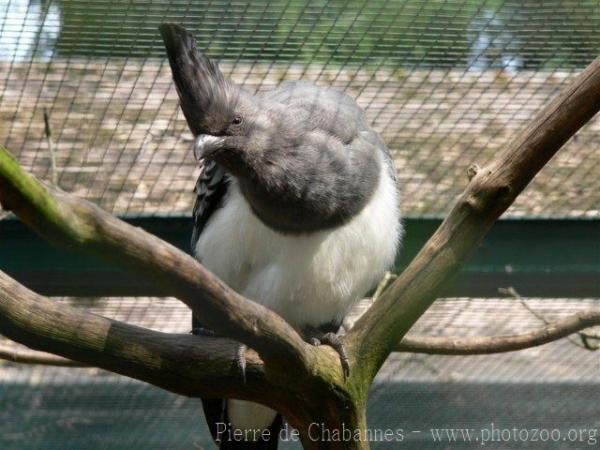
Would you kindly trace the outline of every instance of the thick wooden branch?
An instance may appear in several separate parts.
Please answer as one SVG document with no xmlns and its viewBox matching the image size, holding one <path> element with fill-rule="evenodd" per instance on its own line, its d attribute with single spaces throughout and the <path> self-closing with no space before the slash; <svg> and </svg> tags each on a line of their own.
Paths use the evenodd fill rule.
<svg viewBox="0 0 600 450">
<path fill-rule="evenodd" d="M 190 396 L 216 397 L 223 396 L 258 397 L 267 389 L 277 391 L 277 385 L 266 380 L 263 363 L 255 352 L 247 352 L 247 380 L 245 385 L 240 382 L 240 373 L 231 362 L 235 359 L 237 344 L 230 340 L 158 332 L 112 320 L 52 301 L 27 289 L 4 273 L 0 271 L 0 333 L 33 349 L 50 353 L 144 381 L 177 393 Z"/>
<path fill-rule="evenodd" d="M 600 326 L 600 311 L 587 311 L 578 313 L 566 318 L 552 322 L 542 327 L 519 334 L 504 336 L 474 337 L 432 336 L 405 336 L 401 342 L 396 346 L 395 351 L 404 352 L 449 355 L 466 355 L 491 354 L 515 351 L 535 347 L 561 339 L 590 327 Z"/>
<path fill-rule="evenodd" d="M 394 351 L 399 352 L 419 353 L 443 355 L 486 355 L 516 351 L 539 346 L 559 340 L 590 327 L 600 326 L 600 311 L 584 311 L 554 322 L 540 328 L 513 335 L 476 337 L 407 335 L 396 347 Z M 16 349 L 9 345 L 0 345 L 0 359 L 21 364 L 44 365 L 70 367 L 89 367 L 81 363 L 49 353 L 36 351 Z"/>
<path fill-rule="evenodd" d="M 5 209 L 12 211 L 23 221 L 44 238 L 56 244 L 90 253 L 137 271 L 152 282 L 162 283 L 176 293 L 177 297 L 186 303 L 203 322 L 219 334 L 242 342 L 259 352 L 266 362 L 286 369 L 279 372 L 289 373 L 289 366 L 301 370 L 297 375 L 303 374 L 305 369 L 315 365 L 317 354 L 328 355 L 306 344 L 291 326 L 272 311 L 238 294 L 227 286 L 194 259 L 173 246 L 142 230 L 124 223 L 91 203 L 41 183 L 31 175 L 24 171 L 6 149 L 0 146 L 0 201 Z"/>
<path fill-rule="evenodd" d="M 350 354 L 355 366 L 352 383 L 364 388 L 375 375 L 385 360 L 422 314 L 430 307 L 441 287 L 460 266 L 478 244 L 497 218 L 506 210 L 535 175 L 576 131 L 594 116 L 600 108 L 600 58 L 596 58 L 558 97 L 548 104 L 495 161 L 475 173 L 471 170 L 469 184 L 452 209 L 449 215 L 411 263 L 366 314 L 361 317 L 347 337 Z"/>
</svg>

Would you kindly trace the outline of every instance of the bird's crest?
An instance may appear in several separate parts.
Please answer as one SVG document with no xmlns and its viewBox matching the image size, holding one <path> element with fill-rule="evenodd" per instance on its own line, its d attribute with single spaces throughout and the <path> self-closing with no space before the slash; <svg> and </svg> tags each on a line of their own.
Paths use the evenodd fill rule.
<svg viewBox="0 0 600 450">
<path fill-rule="evenodd" d="M 216 64 L 198 50 L 194 36 L 179 25 L 168 23 L 162 23 L 159 27 L 166 49 L 180 101 L 181 107 L 190 129 L 194 135 L 205 133 L 215 133 L 214 124 L 222 122 L 232 111 L 232 105 L 236 100 L 237 88 L 226 80 Z"/>
</svg>

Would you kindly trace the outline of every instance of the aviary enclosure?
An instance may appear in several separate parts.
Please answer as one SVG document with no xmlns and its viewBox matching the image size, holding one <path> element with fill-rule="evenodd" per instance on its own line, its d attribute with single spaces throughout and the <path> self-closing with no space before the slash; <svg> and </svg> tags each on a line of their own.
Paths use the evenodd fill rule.
<svg viewBox="0 0 600 450">
<path fill-rule="evenodd" d="M 492 0 L 260 1 L 107 0 L 39 1 L 8 0 L 0 4 L 0 200 L 3 206 L 0 240 L 0 449 L 34 449 L 213 448 L 197 396 L 242 394 L 231 369 L 233 342 L 189 336 L 191 309 L 207 318 L 219 333 L 250 345 L 245 395 L 255 400 L 270 391 L 270 404 L 289 414 L 307 448 L 456 449 L 479 447 L 573 449 L 598 447 L 600 420 L 600 184 L 600 76 L 600 8 L 596 1 L 509 2 Z M 343 90 L 356 99 L 393 154 L 399 180 L 406 233 L 396 265 L 372 297 L 361 302 L 344 324 L 353 369 L 346 380 L 332 351 L 306 346 L 280 318 L 266 313 L 221 284 L 188 257 L 193 188 L 199 170 L 190 150 L 192 138 L 181 112 L 157 26 L 166 21 L 184 24 L 226 75 L 252 92 L 266 91 L 286 80 L 302 79 Z M 334 431 L 346 423 L 368 430 L 370 441 L 312 443 L 307 423 L 328 423 Z M 282 441 L 283 449 L 302 448 L 297 438 Z M 172 246 L 140 232 L 142 228 Z"/>
</svg>

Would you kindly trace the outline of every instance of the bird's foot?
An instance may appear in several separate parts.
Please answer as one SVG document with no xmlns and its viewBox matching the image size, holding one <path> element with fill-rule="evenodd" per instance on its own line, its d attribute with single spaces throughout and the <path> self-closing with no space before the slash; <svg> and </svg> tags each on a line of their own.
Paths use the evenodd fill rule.
<svg viewBox="0 0 600 450">
<path fill-rule="evenodd" d="M 342 339 L 337 334 L 332 332 L 329 332 L 324 334 L 319 337 L 310 337 L 310 343 L 314 346 L 327 345 L 334 349 L 339 355 L 342 368 L 343 372 L 345 378 L 349 376 L 350 370 L 349 359 L 346 352 L 345 345 Z"/>
<path fill-rule="evenodd" d="M 245 344 L 238 344 L 238 345 L 234 359 L 234 363 L 236 367 L 240 372 L 243 383 L 246 384 L 246 363 L 245 352 L 247 348 Z M 195 335 L 209 337 L 219 337 L 215 332 L 209 329 L 202 327 L 198 326 L 192 328 L 191 333 Z"/>
</svg>

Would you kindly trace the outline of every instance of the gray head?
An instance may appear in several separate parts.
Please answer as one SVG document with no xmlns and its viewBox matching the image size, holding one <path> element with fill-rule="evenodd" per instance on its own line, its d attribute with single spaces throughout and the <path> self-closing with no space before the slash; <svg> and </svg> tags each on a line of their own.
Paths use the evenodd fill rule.
<svg viewBox="0 0 600 450">
<path fill-rule="evenodd" d="M 238 180 L 240 188 L 256 215 L 267 225 L 281 231 L 294 233 L 315 231 L 339 225 L 349 220 L 364 207 L 377 185 L 382 157 L 378 149 L 384 145 L 376 134 L 366 126 L 362 110 L 344 94 L 303 83 L 289 84 L 263 96 L 253 96 L 223 77 L 216 64 L 197 51 L 193 36 L 177 25 L 165 24 L 160 26 L 183 111 L 190 129 L 195 137 L 194 151 L 197 157 L 213 159 Z"/>
</svg>

